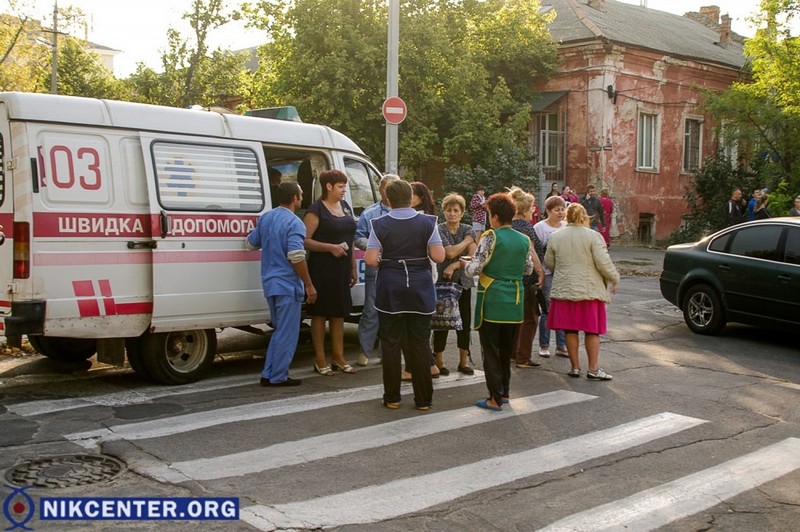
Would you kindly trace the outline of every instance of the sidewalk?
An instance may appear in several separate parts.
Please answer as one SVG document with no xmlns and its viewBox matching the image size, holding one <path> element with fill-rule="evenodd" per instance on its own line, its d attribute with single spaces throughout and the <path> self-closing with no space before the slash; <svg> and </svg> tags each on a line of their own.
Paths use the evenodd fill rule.
<svg viewBox="0 0 800 532">
<path fill-rule="evenodd" d="M 662 269 L 665 250 L 661 249 L 642 247 L 629 247 L 612 244 L 609 248 L 610 255 L 622 277 L 623 276 L 656 277 L 660 275 Z"/>
</svg>

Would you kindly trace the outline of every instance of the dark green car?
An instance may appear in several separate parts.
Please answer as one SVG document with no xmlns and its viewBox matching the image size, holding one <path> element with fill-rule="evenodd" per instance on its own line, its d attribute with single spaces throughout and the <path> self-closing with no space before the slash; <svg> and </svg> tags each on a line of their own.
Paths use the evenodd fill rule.
<svg viewBox="0 0 800 532">
<path fill-rule="evenodd" d="M 800 326 L 800 218 L 772 218 L 728 227 L 696 243 L 673 245 L 666 250 L 659 288 L 664 298 L 681 309 L 687 326 L 694 332 L 700 334 L 716 334 L 729 322 L 733 322 L 794 331 Z"/>
</svg>

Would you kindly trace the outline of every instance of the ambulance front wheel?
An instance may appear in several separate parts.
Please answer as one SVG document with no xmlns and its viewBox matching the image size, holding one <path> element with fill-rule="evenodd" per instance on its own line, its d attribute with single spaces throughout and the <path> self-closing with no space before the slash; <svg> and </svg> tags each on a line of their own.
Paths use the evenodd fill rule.
<svg viewBox="0 0 800 532">
<path fill-rule="evenodd" d="M 29 335 L 28 339 L 33 348 L 41 354 L 51 359 L 61 362 L 68 362 L 73 363 L 82 362 L 93 356 L 96 352 L 97 347 L 95 339 L 86 339 L 59 337 L 53 337 L 34 335 Z"/>
<path fill-rule="evenodd" d="M 215 329 L 205 329 L 203 330 L 179 331 L 156 333 L 145 332 L 139 339 L 141 360 L 147 377 L 165 384 L 183 384 L 197 381 L 209 369 L 215 358 L 217 346 Z"/>
</svg>

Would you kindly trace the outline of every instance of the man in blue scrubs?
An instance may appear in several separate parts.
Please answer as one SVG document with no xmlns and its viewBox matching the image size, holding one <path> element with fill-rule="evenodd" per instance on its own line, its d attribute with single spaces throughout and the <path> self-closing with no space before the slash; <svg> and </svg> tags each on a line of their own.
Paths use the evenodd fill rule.
<svg viewBox="0 0 800 532">
<path fill-rule="evenodd" d="M 288 371 L 296 349 L 299 336 L 302 301 L 313 303 L 317 297 L 317 292 L 309 276 L 304 245 L 306 230 L 304 224 L 293 212 L 302 202 L 302 190 L 296 182 L 283 182 L 276 188 L 279 206 L 267 212 L 260 217 L 256 226 L 246 239 L 245 245 L 248 250 L 261 249 L 261 275 L 263 291 L 268 303 L 273 331 L 267 351 L 260 382 L 261 386 L 298 386 L 302 380 L 289 378 Z"/>
</svg>

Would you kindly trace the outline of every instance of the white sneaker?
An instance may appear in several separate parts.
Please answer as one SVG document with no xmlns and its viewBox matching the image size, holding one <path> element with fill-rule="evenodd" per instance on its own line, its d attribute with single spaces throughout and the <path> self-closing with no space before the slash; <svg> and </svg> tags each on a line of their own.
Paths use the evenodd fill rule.
<svg viewBox="0 0 800 532">
<path fill-rule="evenodd" d="M 363 352 L 359 354 L 357 361 L 357 365 L 362 366 L 367 366 L 369 362 L 369 359 Z"/>
<path fill-rule="evenodd" d="M 539 356 L 544 357 L 550 357 L 551 355 L 549 351 L 549 348 L 545 347 L 540 347 L 539 352 Z"/>
</svg>

